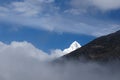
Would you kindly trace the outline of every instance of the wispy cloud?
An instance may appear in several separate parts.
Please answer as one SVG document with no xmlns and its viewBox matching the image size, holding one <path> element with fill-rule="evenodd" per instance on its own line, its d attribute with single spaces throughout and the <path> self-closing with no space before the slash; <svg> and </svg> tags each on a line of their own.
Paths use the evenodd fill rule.
<svg viewBox="0 0 120 80">
<path fill-rule="evenodd" d="M 70 5 L 74 8 L 82 11 L 83 10 L 88 10 L 92 8 L 95 9 L 100 9 L 102 11 L 108 11 L 113 10 L 120 9 L 120 1 L 118 0 L 83 0 L 85 1 L 81 0 L 71 0 Z"/>
<path fill-rule="evenodd" d="M 120 26 L 114 26 L 114 30 L 112 25 L 120 25 L 120 24 L 116 23 L 112 23 L 108 21 L 100 20 L 83 15 L 83 12 L 81 15 L 81 10 L 85 12 L 87 11 L 86 6 L 86 5 L 88 6 L 90 5 L 86 2 L 87 0 L 85 2 L 80 0 L 71 0 L 71 8 L 68 9 L 61 12 L 61 8 L 60 6 L 56 6 L 54 0 L 26 0 L 22 1 L 12 2 L 4 6 L 0 6 L 0 21 L 15 24 L 20 26 L 21 24 L 21 27 L 26 26 L 32 28 L 48 30 L 48 31 L 61 32 L 59 33 L 65 32 L 79 34 L 83 34 L 95 36 L 100 36 L 117 30 L 120 29 Z M 78 5 L 80 5 L 81 4 L 84 3 L 82 7 Z M 72 15 L 74 14 L 78 14 L 76 15 Z M 108 27 L 109 29 L 109 30 L 107 29 Z M 72 12 L 73 14 L 71 14 Z"/>
</svg>

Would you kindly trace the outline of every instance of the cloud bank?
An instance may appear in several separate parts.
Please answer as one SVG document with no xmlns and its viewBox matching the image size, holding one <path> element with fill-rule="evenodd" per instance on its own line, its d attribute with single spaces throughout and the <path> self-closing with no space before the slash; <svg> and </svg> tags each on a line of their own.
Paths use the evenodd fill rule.
<svg viewBox="0 0 120 80">
<path fill-rule="evenodd" d="M 26 41 L 22 42 L 19 42 L 13 41 L 9 44 L 6 44 L 2 42 L 0 42 L 0 52 L 1 56 L 6 56 L 10 54 L 10 58 L 11 57 L 15 55 L 16 58 L 17 56 L 19 60 L 19 57 L 23 57 L 27 59 L 27 58 L 31 58 L 36 59 L 42 62 L 48 62 L 60 57 L 66 54 L 64 53 L 63 52 L 61 49 L 50 50 L 52 51 L 49 53 L 44 52 L 44 51 L 37 48 L 32 44 Z"/>
<path fill-rule="evenodd" d="M 86 63 L 78 62 L 79 63 L 73 62 L 69 62 L 65 64 L 52 64 L 47 62 L 41 61 L 49 58 L 45 57 L 46 55 L 44 52 L 38 49 L 37 49 L 31 44 L 27 42 L 12 42 L 12 43 L 8 45 L 1 42 L 0 43 L 0 80 L 37 80 L 74 80 L 111 80 L 119 80 L 120 78 L 119 73 L 120 75 L 120 72 L 119 67 L 120 67 L 119 63 L 111 63 L 113 62 L 103 65 L 96 63 L 90 62 Z"/>
<path fill-rule="evenodd" d="M 4 59 L 7 59 L 8 54 L 10 58 L 11 57 L 13 56 L 14 57 L 15 55 L 15 58 L 18 58 L 23 56 L 27 58 L 35 58 L 41 60 L 39 61 L 43 61 L 47 59 L 48 57 L 47 53 L 43 52 L 42 50 L 38 49 L 32 45 L 32 44 L 25 41 L 23 42 L 18 42 L 15 41 L 11 42 L 11 44 L 6 44 L 2 42 L 0 42 L 0 52 L 1 58 L 3 55 L 3 59 L 6 55 L 6 58 Z"/>
</svg>

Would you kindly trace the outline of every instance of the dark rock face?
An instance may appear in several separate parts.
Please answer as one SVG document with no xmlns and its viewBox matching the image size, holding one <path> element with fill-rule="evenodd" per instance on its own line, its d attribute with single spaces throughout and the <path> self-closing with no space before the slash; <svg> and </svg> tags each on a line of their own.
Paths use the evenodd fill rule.
<svg viewBox="0 0 120 80">
<path fill-rule="evenodd" d="M 100 37 L 96 39 L 84 46 L 79 49 L 76 50 L 67 55 L 66 55 L 61 58 L 68 59 L 73 59 L 77 60 L 82 58 L 83 56 L 85 59 L 94 60 L 96 61 L 97 60 L 101 61 L 110 60 L 120 59 L 120 30 L 116 32 L 105 36 Z"/>
</svg>

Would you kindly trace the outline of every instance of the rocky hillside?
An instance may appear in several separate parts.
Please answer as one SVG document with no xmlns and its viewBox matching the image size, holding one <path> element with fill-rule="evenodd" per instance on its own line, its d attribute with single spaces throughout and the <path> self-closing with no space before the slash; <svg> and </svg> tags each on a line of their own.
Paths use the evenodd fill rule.
<svg viewBox="0 0 120 80">
<path fill-rule="evenodd" d="M 103 61 L 107 60 L 120 59 L 120 30 L 116 32 L 105 36 L 100 37 L 94 40 L 82 47 L 72 52 L 71 53 L 64 56 L 61 58 L 68 59 L 73 59 L 78 60 L 83 58 L 83 57 L 88 60 L 88 59 L 91 60 L 98 60 Z"/>
</svg>

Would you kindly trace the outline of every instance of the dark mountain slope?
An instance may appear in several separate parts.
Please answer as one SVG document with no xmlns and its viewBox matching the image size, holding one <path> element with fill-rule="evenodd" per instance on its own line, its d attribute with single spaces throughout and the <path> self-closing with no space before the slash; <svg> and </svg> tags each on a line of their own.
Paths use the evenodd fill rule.
<svg viewBox="0 0 120 80">
<path fill-rule="evenodd" d="M 79 49 L 76 50 L 67 55 L 66 55 L 61 58 L 68 59 L 73 59 L 77 60 L 82 58 L 83 57 L 86 59 L 94 60 L 98 60 L 103 61 L 107 60 L 120 59 L 120 30 L 116 32 L 105 36 L 100 37 L 96 39 L 84 46 Z"/>
</svg>

